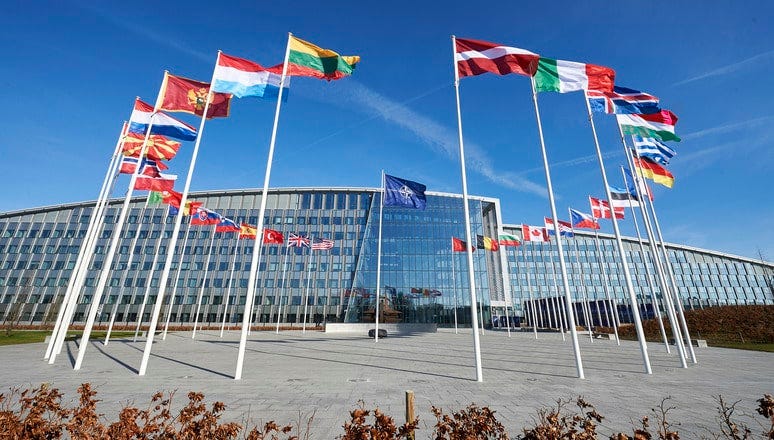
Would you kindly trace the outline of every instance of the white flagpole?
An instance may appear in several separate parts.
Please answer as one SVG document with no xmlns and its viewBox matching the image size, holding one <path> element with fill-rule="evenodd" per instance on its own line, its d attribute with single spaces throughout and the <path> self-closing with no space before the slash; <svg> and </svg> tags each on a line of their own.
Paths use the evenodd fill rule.
<svg viewBox="0 0 774 440">
<path fill-rule="evenodd" d="M 282 279 L 281 292 L 279 289 L 275 295 L 275 302 L 277 302 L 277 313 L 276 334 L 279 334 L 279 330 L 281 313 L 281 308 L 283 293 L 285 292 L 286 288 L 287 259 L 290 252 L 289 249 L 291 244 L 287 243 L 285 255 L 283 265 L 283 275 Z M 276 301 L 277 297 L 280 301 Z"/>
<path fill-rule="evenodd" d="M 590 307 L 587 311 L 588 304 L 587 293 L 585 283 L 583 277 L 582 267 L 580 261 L 580 256 L 579 249 L 577 243 L 577 239 L 573 240 L 576 256 L 576 265 L 578 272 L 578 276 L 580 283 L 580 289 L 583 295 L 582 303 L 582 307 L 584 311 L 584 317 L 589 334 L 590 342 L 593 343 L 593 334 L 590 319 L 591 321 Z"/>
<path fill-rule="evenodd" d="M 549 306 L 548 297 L 546 302 L 547 306 L 552 309 L 556 326 L 560 331 L 563 341 L 566 341 L 565 330 L 565 321 L 563 318 L 564 313 L 559 310 L 559 304 L 560 294 L 558 285 L 556 281 L 557 273 L 554 261 L 550 251 L 552 243 L 549 240 L 549 258 L 551 262 L 552 278 L 553 286 L 554 288 L 553 307 Z M 573 304 L 572 306 L 572 300 L 570 302 L 573 312 L 575 309 Z M 547 313 L 549 321 L 551 316 Z"/>
<path fill-rule="evenodd" d="M 611 218 L 615 234 L 624 274 L 630 299 L 635 308 L 633 310 L 633 315 L 635 323 L 635 327 L 638 338 L 645 371 L 646 374 L 652 374 L 651 366 L 647 350 L 647 343 L 645 338 L 639 311 L 636 307 L 637 301 L 634 289 L 623 243 L 621 239 L 617 220 L 613 209 Z M 612 199 L 600 147 L 595 128 L 592 111 L 589 103 L 586 91 L 584 89 L 584 99 L 587 109 L 589 121 L 591 126 L 599 165 L 607 198 L 610 202 L 612 211 Z"/>
<path fill-rule="evenodd" d="M 166 340 L 167 335 L 170 322 L 175 303 L 175 299 L 184 259 L 186 254 L 185 250 L 187 245 L 191 226 L 190 219 L 186 227 L 185 237 L 183 243 L 180 254 L 180 260 L 179 260 L 175 278 L 170 297 L 164 329 L 162 333 L 162 341 Z M 187 208 L 178 208 L 182 210 Z M 169 244 L 174 247 L 174 244 Z"/>
<path fill-rule="evenodd" d="M 529 273 L 527 264 L 526 259 L 526 242 L 523 238 L 524 234 L 522 231 L 522 254 L 524 257 L 524 261 L 526 269 L 525 273 L 528 283 L 528 290 L 529 306 L 525 311 L 525 315 L 531 311 L 531 315 L 529 320 L 532 327 L 534 335 L 536 340 L 538 339 L 537 330 L 537 317 L 534 303 L 532 299 L 531 284 L 529 278 Z M 517 280 L 520 292 L 522 292 L 522 287 L 520 279 L 521 272 L 519 269 L 519 277 L 517 277 Z M 516 262 L 518 267 L 518 258 Z"/>
<path fill-rule="evenodd" d="M 310 248 L 309 255 L 307 261 L 307 267 L 306 286 L 304 298 L 304 306 L 303 310 L 304 315 L 302 327 L 302 334 L 305 334 L 308 308 L 307 309 L 309 292 L 311 281 L 311 271 L 312 253 L 311 245 L 313 242 L 313 238 L 310 244 Z"/>
<path fill-rule="evenodd" d="M 226 321 L 226 317 L 228 313 L 229 300 L 231 293 L 233 282 L 233 277 L 235 269 L 236 258 L 239 253 L 240 245 L 239 237 L 239 233 L 237 233 L 237 239 L 235 245 L 234 255 L 231 263 L 231 267 L 228 284 L 222 316 L 222 324 L 220 333 L 220 337 L 223 337 Z"/>
<path fill-rule="evenodd" d="M 652 278 L 651 274 L 647 267 L 648 259 L 641 236 L 635 209 L 630 202 L 629 206 L 632 216 L 639 245 L 641 256 L 642 254 L 643 264 L 645 269 L 648 286 L 651 294 L 651 298 L 662 338 L 665 346 L 665 350 L 668 354 L 671 353 L 661 314 L 661 312 L 656 295 L 655 287 Z M 621 170 L 625 187 L 628 187 L 627 178 L 622 166 Z M 639 193 L 636 182 L 632 182 L 635 187 L 639 197 Z"/>
<path fill-rule="evenodd" d="M 159 284 L 159 289 L 150 322 L 140 367 L 137 375 L 144 376 L 146 372 L 155 336 L 155 333 L 163 304 L 172 263 L 174 257 L 174 253 L 182 223 L 183 215 L 185 210 L 191 182 L 206 121 L 210 103 L 213 98 L 213 93 L 210 87 L 208 92 L 194 146 L 187 176 L 181 197 L 179 213 L 176 217 L 165 260 L 165 264 Z M 216 60 L 216 66 L 221 54 L 219 50 Z M 215 69 L 213 69 L 213 80 Z"/>
<path fill-rule="evenodd" d="M 288 32 L 288 39 L 279 90 L 272 132 L 268 154 L 266 170 L 257 225 L 256 238 L 251 263 L 246 302 L 235 373 L 234 380 L 240 380 L 242 376 L 243 365 L 247 340 L 247 332 L 250 322 L 249 312 L 252 310 L 253 298 L 255 291 L 255 285 L 254 285 L 258 267 L 258 257 L 261 251 L 264 231 L 264 216 L 266 208 L 268 187 L 270 180 L 271 168 L 276 140 L 276 136 L 284 87 L 287 75 L 288 62 L 290 49 L 290 41 L 292 34 Z"/>
<path fill-rule="evenodd" d="M 455 334 L 458 334 L 458 328 L 457 307 L 458 307 L 457 300 L 456 277 L 456 259 L 454 251 L 452 249 L 452 289 L 454 300 L 454 322 Z"/>
<path fill-rule="evenodd" d="M 380 200 L 379 223 L 378 235 L 377 254 L 377 265 L 376 288 L 375 324 L 374 342 L 378 342 L 379 324 L 380 301 L 381 263 L 382 233 L 383 216 L 384 198 L 386 194 L 386 186 L 384 169 L 381 172 L 381 191 Z"/>
<path fill-rule="evenodd" d="M 665 301 L 665 305 L 675 341 L 678 351 L 682 368 L 687 368 L 687 364 L 685 361 L 686 353 L 686 349 L 684 345 L 682 335 L 672 300 L 672 295 L 667 284 L 664 266 L 662 264 L 658 252 L 655 235 L 644 205 L 645 201 L 649 199 L 649 195 L 640 193 L 641 177 L 636 169 L 631 176 L 635 179 L 635 192 L 640 202 L 640 209 L 649 239 L 651 250 L 654 256 L 654 263 L 656 267 L 662 295 Z M 618 124 L 619 132 L 627 161 L 632 170 L 634 169 L 620 124 Z"/>
<path fill-rule="evenodd" d="M 477 382 L 483 382 L 482 362 L 481 355 L 480 339 L 478 334 L 477 297 L 474 268 L 473 263 L 472 249 L 473 249 L 468 198 L 463 136 L 461 114 L 459 90 L 459 74 L 457 66 L 456 53 L 456 38 L 452 35 L 452 49 L 454 65 L 454 80 L 456 99 L 456 105 L 458 125 L 458 132 L 460 152 L 461 177 L 463 189 L 463 204 L 465 219 L 465 229 L 467 246 L 468 272 L 470 286 L 471 312 L 471 326 L 473 337 L 476 377 Z"/>
<path fill-rule="evenodd" d="M 57 342 L 61 333 L 69 326 L 73 308 L 77 305 L 77 298 L 88 270 L 88 264 L 95 249 L 100 226 L 103 222 L 104 214 L 110 194 L 111 194 L 118 175 L 117 171 L 121 161 L 121 153 L 125 136 L 129 126 L 125 121 L 120 133 L 96 202 L 87 228 L 87 233 L 82 242 L 74 268 L 63 297 L 47 347 L 44 358 L 50 360 L 53 350 L 57 355 L 61 349 L 61 344 L 57 349 Z"/>
<path fill-rule="evenodd" d="M 613 301 L 612 301 L 608 285 L 609 281 L 605 267 L 603 255 L 601 249 L 597 229 L 594 230 L 595 236 L 595 242 L 597 253 L 597 257 L 603 279 L 603 284 L 606 297 L 608 302 L 606 310 L 606 315 L 608 315 L 607 323 L 609 327 L 611 318 L 612 320 L 612 326 L 615 336 L 617 345 L 621 346 L 617 328 L 618 327 L 613 307 Z M 615 213 L 611 211 L 611 216 Z"/>
<path fill-rule="evenodd" d="M 218 226 L 213 224 L 212 235 L 209 246 L 209 251 L 205 260 L 205 264 L 204 273 L 202 277 L 202 282 L 197 299 L 197 306 L 195 316 L 194 324 L 191 337 L 193 339 L 195 339 L 196 333 L 204 290 L 207 282 L 207 278 L 209 267 L 209 263 L 211 258 L 214 241 L 216 233 L 214 229 Z"/>
<path fill-rule="evenodd" d="M 535 325 L 539 325 L 540 328 L 544 328 L 543 315 L 543 309 L 539 286 L 538 288 L 535 303 L 533 303 L 533 308 L 535 308 L 537 315 L 535 322 Z M 537 272 L 537 263 L 535 259 L 535 247 L 534 243 L 531 247 L 531 254 L 533 261 L 535 265 L 535 269 Z M 527 279 L 531 297 L 532 286 L 531 285 L 531 281 L 529 277 L 529 273 L 527 273 Z"/>
<path fill-rule="evenodd" d="M 148 142 L 153 124 L 153 116 L 151 116 L 150 123 L 139 156 L 138 163 L 131 177 L 119 218 L 114 229 L 109 251 L 103 263 L 103 267 L 87 318 L 79 346 L 78 353 L 74 367 L 74 370 L 80 370 L 85 354 L 86 348 L 89 344 L 89 340 L 101 299 L 111 271 L 111 266 L 121 238 L 121 234 L 126 218 L 128 214 L 132 196 L 137 177 L 140 173 L 142 167 L 141 163 L 147 151 L 148 146 Z M 154 115 L 158 108 L 161 98 L 161 88 L 154 109 Z"/>
<path fill-rule="evenodd" d="M 255 298 L 253 298 L 253 303 L 250 308 L 248 313 L 247 309 L 245 312 L 249 317 L 248 325 L 247 330 L 247 335 L 250 336 L 254 320 L 253 318 L 254 308 L 254 302 Z M 263 250 L 261 250 L 258 255 L 258 261 L 256 267 L 260 268 L 261 263 L 263 255 Z M 256 278 L 254 281 L 254 289 L 257 290 L 260 285 L 261 281 L 256 274 Z M 261 246 L 264 246 L 263 238 L 261 238 Z"/>
<path fill-rule="evenodd" d="M 143 320 L 144 313 L 150 293 L 152 276 L 156 269 L 160 247 L 163 237 L 163 226 L 162 226 L 158 240 L 155 246 L 151 269 L 149 275 L 140 309 L 138 315 L 138 319 L 133 341 L 136 343 Z"/>
<path fill-rule="evenodd" d="M 582 379 L 585 378 L 579 346 L 575 320 L 572 314 L 572 299 L 570 293 L 569 283 L 563 248 L 561 242 L 561 236 L 557 233 L 556 238 L 565 295 L 568 325 L 570 331 L 576 364 L 577 376 Z M 545 144 L 539 112 L 537 94 L 533 77 L 531 80 L 532 93 L 539 135 L 549 198 L 553 221 L 556 229 L 558 228 L 558 217 L 556 209 Z"/>
</svg>

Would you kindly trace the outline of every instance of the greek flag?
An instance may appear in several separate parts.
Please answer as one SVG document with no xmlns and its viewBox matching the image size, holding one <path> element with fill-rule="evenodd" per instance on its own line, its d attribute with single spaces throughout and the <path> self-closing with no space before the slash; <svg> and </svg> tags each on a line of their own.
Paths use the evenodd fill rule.
<svg viewBox="0 0 774 440">
<path fill-rule="evenodd" d="M 426 206 L 426 198 L 425 194 L 426 186 L 420 183 L 403 179 L 385 174 L 384 189 L 384 206 L 398 206 L 417 209 L 424 210 Z"/>
<path fill-rule="evenodd" d="M 662 165 L 667 165 L 672 157 L 676 156 L 676 151 L 671 148 L 664 143 L 654 138 L 645 138 L 635 135 L 632 136 L 636 154 L 640 157 L 645 157 L 653 161 Z"/>
</svg>

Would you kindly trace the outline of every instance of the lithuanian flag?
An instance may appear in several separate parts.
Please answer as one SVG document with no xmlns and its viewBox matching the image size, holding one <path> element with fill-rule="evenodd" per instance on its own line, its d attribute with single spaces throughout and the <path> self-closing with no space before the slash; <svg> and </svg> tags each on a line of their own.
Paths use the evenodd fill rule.
<svg viewBox="0 0 774 440">
<path fill-rule="evenodd" d="M 360 60 L 360 56 L 341 56 L 337 53 L 331 50 L 321 48 L 315 45 L 297 38 L 290 36 L 290 49 L 288 61 L 288 75 L 293 76 L 305 76 L 331 80 L 336 80 L 351 75 L 356 65 Z"/>
</svg>

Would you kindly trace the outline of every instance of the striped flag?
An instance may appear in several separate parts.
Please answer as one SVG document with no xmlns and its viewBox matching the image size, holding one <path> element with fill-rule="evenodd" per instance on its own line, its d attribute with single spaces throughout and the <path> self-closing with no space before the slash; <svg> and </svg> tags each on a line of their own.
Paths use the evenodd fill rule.
<svg viewBox="0 0 774 440">
<path fill-rule="evenodd" d="M 588 97 L 589 103 L 593 111 L 598 112 L 612 114 L 650 114 L 659 112 L 661 110 L 659 106 L 659 99 L 652 95 L 636 90 L 618 86 L 614 86 L 612 93 L 595 90 L 588 90 Z"/>
<path fill-rule="evenodd" d="M 334 241 L 329 239 L 325 239 L 315 238 L 311 244 L 311 250 L 325 250 L 332 249 L 334 245 Z"/>
<path fill-rule="evenodd" d="M 534 77 L 535 89 L 539 92 L 555 92 L 564 93 L 585 90 L 594 90 L 606 92 L 612 92 L 614 87 L 615 71 L 608 67 L 569 61 L 549 59 L 540 57 L 537 72 Z"/>
<path fill-rule="evenodd" d="M 499 238 L 499 244 L 502 246 L 519 246 L 521 245 L 521 241 L 515 235 L 507 234 L 500 234 L 498 238 Z"/>
<path fill-rule="evenodd" d="M 573 229 L 572 228 L 572 224 L 569 222 L 558 220 L 559 226 L 558 228 L 560 235 L 566 237 L 574 237 Z M 546 217 L 544 217 L 545 228 L 549 235 L 557 235 L 554 227 L 553 219 Z"/>
<path fill-rule="evenodd" d="M 636 207 L 640 206 L 640 202 L 636 195 L 631 194 L 629 190 L 625 188 L 620 188 L 611 186 L 609 187 L 611 198 L 610 203 L 614 208 L 627 207 Z"/>
<path fill-rule="evenodd" d="M 633 142 L 637 156 L 641 157 L 645 157 L 661 165 L 667 165 L 671 159 L 676 155 L 676 151 L 664 143 L 652 137 L 644 137 L 633 135 Z"/>
<path fill-rule="evenodd" d="M 635 169 L 638 169 L 642 176 L 667 187 L 672 189 L 674 182 L 674 177 L 668 170 L 654 162 L 653 162 L 646 158 L 633 158 Z"/>
<path fill-rule="evenodd" d="M 539 55 L 523 49 L 501 45 L 484 41 L 455 38 L 455 56 L 459 77 L 473 76 L 488 73 L 500 75 L 518 74 L 532 77 L 537 70 Z"/>
<path fill-rule="evenodd" d="M 662 141 L 667 141 L 671 140 L 680 142 L 680 138 L 675 133 L 675 126 L 678 120 L 677 116 L 669 110 L 661 110 L 660 112 L 652 114 L 617 114 L 617 120 L 624 134 L 636 135 L 655 138 Z"/>
</svg>

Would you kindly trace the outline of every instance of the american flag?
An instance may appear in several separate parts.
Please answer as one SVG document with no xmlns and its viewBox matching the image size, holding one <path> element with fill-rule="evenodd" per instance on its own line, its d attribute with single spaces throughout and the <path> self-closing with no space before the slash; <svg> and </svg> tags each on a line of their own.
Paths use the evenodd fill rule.
<svg viewBox="0 0 774 440">
<path fill-rule="evenodd" d="M 324 250 L 331 249 L 334 245 L 334 241 L 329 239 L 316 239 L 312 242 L 311 246 L 311 250 Z"/>
<path fill-rule="evenodd" d="M 288 240 L 288 247 L 300 247 L 304 246 L 309 247 L 310 243 L 309 238 L 292 233 L 290 233 Z"/>
</svg>

